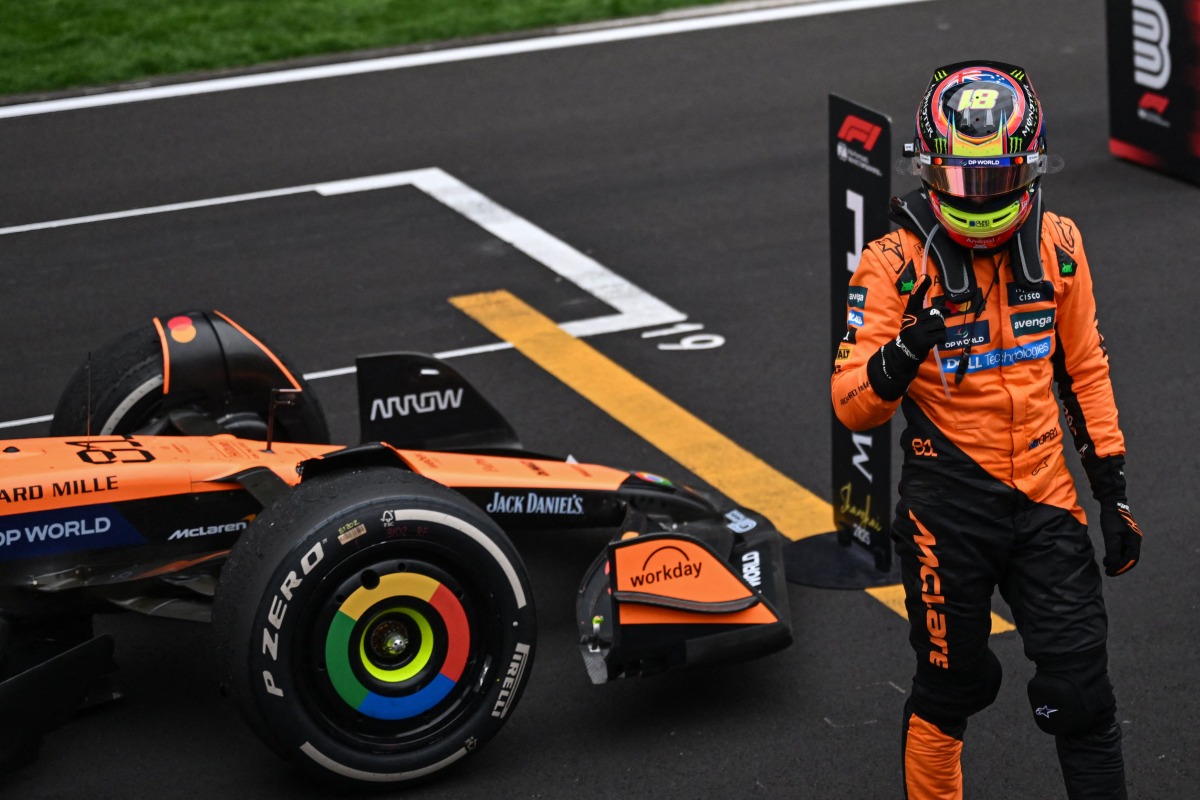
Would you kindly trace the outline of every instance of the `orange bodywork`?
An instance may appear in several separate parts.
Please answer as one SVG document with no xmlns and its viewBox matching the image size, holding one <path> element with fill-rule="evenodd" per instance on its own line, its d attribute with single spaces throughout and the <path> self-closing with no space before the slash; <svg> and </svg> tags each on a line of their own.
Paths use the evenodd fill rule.
<svg viewBox="0 0 1200 800">
<path fill-rule="evenodd" d="M 296 467 L 301 462 L 343 449 L 339 446 L 274 442 L 268 452 L 265 443 L 224 435 L 205 437 L 147 436 L 84 436 L 0 441 L 0 515 L 16 514 L 178 495 L 220 491 L 241 488 L 231 477 L 247 470 L 266 467 L 291 486 L 301 479 Z M 450 487 L 553 488 L 571 490 L 615 491 L 630 473 L 598 465 L 529 458 L 395 449 L 400 459 L 417 473 Z"/>
<path fill-rule="evenodd" d="M 299 482 L 296 464 L 340 448 L 327 445 L 274 443 L 268 453 L 264 443 L 238 439 L 228 434 L 209 437 L 125 436 L 66 437 L 0 441 L 0 514 L 14 514 L 176 495 L 220 491 L 240 488 L 230 477 L 248 469 L 266 467 L 291 485 Z"/>
<path fill-rule="evenodd" d="M 698 543 L 680 538 L 656 536 L 615 548 L 616 591 L 646 596 L 650 603 L 625 600 L 619 607 L 621 624 L 765 624 L 779 622 L 778 618 L 765 604 L 758 602 L 740 610 L 722 613 L 690 611 L 653 605 L 654 598 L 666 598 L 708 606 L 745 604 L 757 598 L 724 562 Z"/>
<path fill-rule="evenodd" d="M 456 487 L 510 488 L 515 489 L 547 487 L 566 490 L 584 490 L 615 491 L 629 476 L 629 472 L 598 465 L 518 457 L 502 457 L 465 453 L 422 451 L 396 449 L 397 453 L 415 472 L 447 486 Z"/>
</svg>

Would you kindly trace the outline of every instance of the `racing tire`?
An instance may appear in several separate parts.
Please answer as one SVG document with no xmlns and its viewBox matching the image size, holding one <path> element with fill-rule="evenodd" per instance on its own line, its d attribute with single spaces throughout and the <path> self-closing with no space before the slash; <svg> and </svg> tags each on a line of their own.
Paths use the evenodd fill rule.
<svg viewBox="0 0 1200 800">
<path fill-rule="evenodd" d="M 262 440 L 266 438 L 268 409 L 248 406 L 243 398 L 223 403 L 210 399 L 180 401 L 164 396 L 162 389 L 164 380 L 162 346 L 154 326 L 145 325 L 109 342 L 90 352 L 89 359 L 77 368 L 61 393 L 50 425 L 49 436 L 161 434 L 174 434 L 168 414 L 180 410 L 196 411 L 213 422 L 223 431 L 248 439 Z M 299 372 L 291 368 L 286 359 L 280 358 L 301 386 L 303 399 L 295 414 L 276 421 L 273 439 L 277 441 L 327 443 L 330 439 L 326 418 L 318 399 Z M 230 398 L 240 398 L 235 387 L 230 387 Z"/>
<path fill-rule="evenodd" d="M 489 517 L 454 490 L 395 467 L 366 467 L 319 476 L 305 482 L 258 517 L 235 546 L 220 579 L 212 612 L 222 689 L 259 737 L 281 757 L 336 786 L 386 786 L 421 781 L 476 751 L 499 731 L 517 704 L 531 669 L 536 630 L 532 594 L 522 561 L 510 541 Z"/>
</svg>

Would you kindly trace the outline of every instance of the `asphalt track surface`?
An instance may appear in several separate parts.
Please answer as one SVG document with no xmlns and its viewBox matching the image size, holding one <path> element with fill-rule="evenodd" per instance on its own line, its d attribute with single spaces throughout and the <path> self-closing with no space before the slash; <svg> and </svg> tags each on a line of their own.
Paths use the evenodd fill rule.
<svg viewBox="0 0 1200 800">
<path fill-rule="evenodd" d="M 89 347 L 155 314 L 191 307 L 218 307 L 278 346 L 307 374 L 339 371 L 358 353 L 397 349 L 448 352 L 496 342 L 448 298 L 504 288 L 559 323 L 612 315 L 613 307 L 410 184 L 337 195 L 303 192 L 55 227 L 39 223 L 435 167 L 676 311 L 719 348 L 670 350 L 687 334 L 645 337 L 667 323 L 589 336 L 587 343 L 803 487 L 830 497 L 826 96 L 834 91 L 891 115 L 900 142 L 932 68 L 975 56 L 1025 65 L 1047 106 L 1050 144 L 1068 166 L 1046 183 L 1049 205 L 1080 223 L 1091 260 L 1128 443 L 1131 502 L 1147 537 L 1138 569 L 1105 585 L 1111 621 L 1111 670 L 1119 697 L 1131 798 L 1184 798 L 1199 786 L 1197 573 L 1197 389 L 1195 224 L 1198 189 L 1109 157 L 1103 4 L 1078 0 L 987 3 L 955 0 L 883 8 L 171 99 L 0 119 L 4 179 L 0 183 L 0 420 L 38 419 L 51 411 L 60 388 Z M 520 538 L 534 584 L 541 637 L 533 674 L 517 713 L 490 745 L 433 783 L 396 794 L 416 798 L 899 797 L 899 717 L 913 668 L 902 618 L 866 593 L 790 586 L 797 643 L 785 652 L 737 666 L 592 687 L 574 647 L 574 589 L 604 538 Z M 115 615 L 99 624 L 116 635 L 125 698 L 52 734 L 39 761 L 0 789 L 13 798 L 328 797 L 268 753 L 217 694 L 207 626 Z M 513 350 L 460 355 L 454 362 L 510 417 L 529 447 L 706 483 Z M 1053 743 L 1029 721 L 1024 684 L 1033 673 L 1015 633 L 992 636 L 1007 677 L 997 703 L 971 720 L 964 760 L 970 798 L 1061 798 Z M 338 438 L 354 441 L 353 379 L 343 375 L 315 380 Z M 13 438 L 45 432 L 37 421 L 0 430 Z"/>
</svg>

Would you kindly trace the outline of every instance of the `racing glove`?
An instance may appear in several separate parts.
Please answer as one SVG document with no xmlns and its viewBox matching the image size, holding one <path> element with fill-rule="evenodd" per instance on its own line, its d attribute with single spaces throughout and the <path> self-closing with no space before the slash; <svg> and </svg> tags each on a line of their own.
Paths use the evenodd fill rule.
<svg viewBox="0 0 1200 800">
<path fill-rule="evenodd" d="M 1103 457 L 1084 457 L 1083 462 L 1094 497 L 1100 504 L 1100 525 L 1105 552 L 1102 562 L 1106 573 L 1109 577 L 1120 575 L 1132 569 L 1139 559 L 1142 540 L 1142 531 L 1132 516 L 1126 497 L 1126 487 L 1123 469 L 1125 457 L 1118 455 Z"/>
<path fill-rule="evenodd" d="M 945 322 L 940 310 L 934 307 L 925 307 L 925 298 L 933 281 L 927 274 L 924 279 L 911 293 L 905 308 L 900 330 L 896 338 L 886 344 L 869 359 L 867 367 L 869 380 L 876 393 L 883 399 L 889 401 L 895 400 L 903 395 L 931 350 L 945 338 Z"/>
</svg>

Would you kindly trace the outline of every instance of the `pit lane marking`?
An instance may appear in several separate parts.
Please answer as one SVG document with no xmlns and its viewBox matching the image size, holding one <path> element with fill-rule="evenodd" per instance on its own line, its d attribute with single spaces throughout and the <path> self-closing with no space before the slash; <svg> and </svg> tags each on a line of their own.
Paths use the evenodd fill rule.
<svg viewBox="0 0 1200 800">
<path fill-rule="evenodd" d="M 865 591 L 877 600 L 900 615 L 906 617 L 904 588 L 902 584 L 896 584 L 883 586 L 866 588 Z M 1010 632 L 1015 630 L 1015 625 L 993 611 L 991 613 L 992 633 L 996 634 Z"/>
<path fill-rule="evenodd" d="M 440 168 L 432 167 L 153 206 L 0 228 L 0 235 L 9 235 L 236 203 L 263 200 L 314 192 L 326 198 L 373 190 L 414 187 L 464 217 L 617 311 L 613 314 L 563 323 L 564 330 L 576 336 L 587 336 L 683 322 L 687 316 L 536 225 L 497 203 Z M 466 348 L 437 355 L 448 357 L 508 348 L 509 344 L 503 342 L 474 348 Z M 321 377 L 343 374 L 345 370 L 317 375 Z"/>
<path fill-rule="evenodd" d="M 764 513 L 787 539 L 794 541 L 829 532 L 833 513 L 831 503 L 793 481 L 662 394 L 506 290 L 451 297 L 451 303 L 596 406 L 728 497 Z M 868 588 L 866 592 L 905 619 L 903 585 Z M 992 612 L 992 633 L 1014 630 L 1012 624 Z"/>
<path fill-rule="evenodd" d="M 783 535 L 794 541 L 830 531 L 832 504 L 793 481 L 722 434 L 507 291 L 495 291 L 451 298 L 450 302 L 602 410 L 728 497 L 768 515 Z"/>
<path fill-rule="evenodd" d="M 618 313 L 563 323 L 563 329 L 580 337 L 684 322 L 687 316 L 541 228 L 509 210 L 440 168 L 432 167 L 253 192 L 4 227 L 0 229 L 0 236 L 55 229 L 63 227 L 198 209 L 220 205 L 279 198 L 313 192 L 327 198 L 359 192 L 406 187 L 416 188 L 464 217 L 616 310 Z M 510 348 L 510 343 L 502 342 L 435 353 L 438 358 L 450 358 Z M 0 422 L 0 429 L 21 427 L 49 422 L 53 415 L 44 415 Z M 304 374 L 307 381 L 353 374 L 356 367 L 348 366 Z"/>
</svg>

